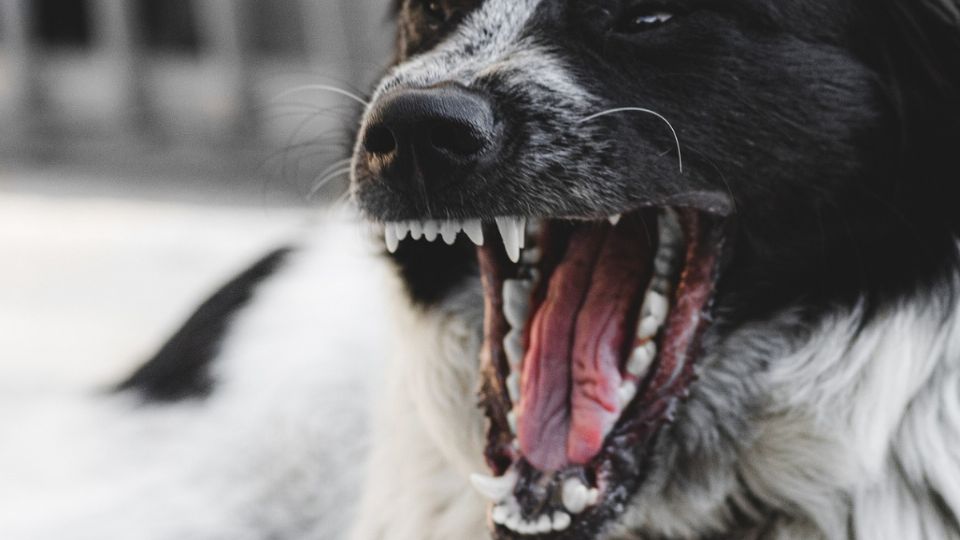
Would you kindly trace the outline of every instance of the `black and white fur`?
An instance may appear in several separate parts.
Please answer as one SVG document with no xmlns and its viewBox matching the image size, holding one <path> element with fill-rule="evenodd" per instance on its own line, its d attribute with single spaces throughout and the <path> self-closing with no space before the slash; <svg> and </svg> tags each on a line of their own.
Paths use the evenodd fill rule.
<svg viewBox="0 0 960 540">
<path fill-rule="evenodd" d="M 490 93 L 510 120 L 508 154 L 481 179 L 431 209 L 374 179 L 357 159 L 354 194 L 364 216 L 387 221 L 426 211 L 458 215 L 607 216 L 646 201 L 732 199 L 737 226 L 734 253 L 718 290 L 717 320 L 708 334 L 690 399 L 656 444 L 653 472 L 620 518 L 600 535 L 610 540 L 650 538 L 960 538 L 960 335 L 956 148 L 960 140 L 960 8 L 955 0 L 750 0 L 661 2 L 681 14 L 675 23 L 641 36 L 611 36 L 604 18 L 631 3 L 612 0 L 462 0 L 439 3 L 453 15 L 442 27 L 425 23 L 421 3 L 407 0 L 401 4 L 398 63 L 372 94 L 372 105 L 389 90 L 454 82 Z M 357 540 L 481 539 L 488 537 L 485 504 L 469 487 L 468 474 L 482 471 L 483 418 L 476 404 L 482 297 L 471 248 L 405 245 L 390 262 L 367 252 L 346 256 L 343 245 L 364 245 L 360 234 L 334 227 L 322 240 L 257 274 L 250 302 L 213 302 L 231 323 L 204 337 L 220 344 L 197 365 L 169 349 L 114 396 L 82 405 L 95 419 L 83 426 L 106 433 L 86 450 L 107 456 L 86 480 L 112 494 L 91 499 L 88 492 L 33 493 L 33 519 L 0 520 L 14 538 L 63 538 L 63 531 L 92 531 L 88 538 L 349 538 Z M 655 116 L 615 115 L 584 123 L 590 115 L 621 106 L 655 110 L 676 128 L 686 160 L 681 174 L 669 129 Z M 178 338 L 209 330 L 209 323 L 195 319 Z M 363 411 L 369 397 L 376 405 L 368 424 Z M 37 509 L 47 500 L 58 502 L 49 513 Z M 388 342 L 387 326 L 402 338 Z"/>
</svg>

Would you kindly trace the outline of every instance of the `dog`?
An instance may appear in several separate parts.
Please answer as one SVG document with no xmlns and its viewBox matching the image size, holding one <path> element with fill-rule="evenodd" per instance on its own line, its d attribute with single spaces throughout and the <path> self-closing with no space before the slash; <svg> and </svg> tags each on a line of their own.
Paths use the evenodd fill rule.
<svg viewBox="0 0 960 540">
<path fill-rule="evenodd" d="M 125 538 L 257 538 L 638 540 L 665 539 L 960 538 L 960 281 L 957 143 L 960 139 L 960 4 L 955 0 L 668 0 L 403 0 L 397 3 L 397 61 L 376 87 L 360 118 L 352 160 L 351 194 L 362 220 L 383 235 L 384 254 L 342 255 L 363 240 L 350 227 L 324 232 L 315 247 L 273 253 L 212 297 L 154 358 L 120 386 L 112 411 L 194 435 L 172 476 L 147 504 L 167 536 L 132 525 Z M 165 504 L 177 493 L 191 493 L 188 507 Z M 141 518 L 143 513 L 114 512 L 114 520 Z"/>
<path fill-rule="evenodd" d="M 481 449 L 490 473 L 471 478 L 489 502 L 485 519 L 495 538 L 960 538 L 960 455 L 949 448 L 960 432 L 960 340 L 957 306 L 957 173 L 947 141 L 960 141 L 960 4 L 953 1 L 818 1 L 676 2 L 508 0 L 401 2 L 398 64 L 379 84 L 364 117 L 354 155 L 353 196 L 366 219 L 385 224 L 385 241 L 433 344 L 452 326 L 484 334 L 445 358 L 409 360 L 409 370 L 425 370 L 416 403 L 435 445 L 464 465 Z M 449 372 L 479 357 L 482 443 L 451 448 L 455 434 L 479 423 L 463 415 L 471 403 L 449 393 Z M 387 538 L 404 517 L 383 509 L 369 536 Z M 371 514 L 417 479 L 401 477 L 399 489 L 367 492 Z M 399 471 L 411 457 L 390 448 L 379 470 Z M 411 538 L 466 538 L 451 531 L 437 536 L 426 521 Z"/>
</svg>

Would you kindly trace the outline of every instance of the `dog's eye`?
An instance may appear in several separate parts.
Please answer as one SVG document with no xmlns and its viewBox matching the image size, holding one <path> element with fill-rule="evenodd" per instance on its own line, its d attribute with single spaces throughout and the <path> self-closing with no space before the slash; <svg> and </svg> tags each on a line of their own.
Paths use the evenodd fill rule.
<svg viewBox="0 0 960 540">
<path fill-rule="evenodd" d="M 657 28 L 671 22 L 674 18 L 676 14 L 660 5 L 640 5 L 626 11 L 616 26 L 616 31 L 620 33 L 629 34 L 639 33 Z"/>
<path fill-rule="evenodd" d="M 449 15 L 442 2 L 438 1 L 425 1 L 423 4 L 423 11 L 429 20 L 428 25 L 434 30 L 438 29 L 449 20 Z"/>
</svg>

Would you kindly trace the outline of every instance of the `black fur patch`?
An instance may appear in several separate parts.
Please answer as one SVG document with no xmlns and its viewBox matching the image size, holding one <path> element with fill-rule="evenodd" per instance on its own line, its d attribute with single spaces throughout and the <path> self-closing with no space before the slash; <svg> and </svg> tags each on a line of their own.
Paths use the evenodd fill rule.
<svg viewBox="0 0 960 540">
<path fill-rule="evenodd" d="M 148 401 L 159 402 L 171 402 L 184 399 L 205 397 L 213 390 L 214 382 L 211 377 L 209 367 L 218 354 L 222 339 L 229 329 L 232 317 L 249 302 L 257 286 L 276 272 L 289 254 L 290 249 L 281 249 L 271 253 L 240 274 L 207 299 L 172 337 L 162 347 L 155 356 L 117 387 L 117 391 L 134 391 Z"/>
<path fill-rule="evenodd" d="M 543 86 L 539 69 L 503 62 L 471 83 L 491 97 L 505 126 L 504 152 L 495 164 L 460 182 L 461 189 L 431 194 L 430 206 L 367 174 L 361 163 L 354 175 L 360 208 L 382 220 L 490 218 L 496 215 L 603 216 L 628 210 L 667 193 L 700 190 L 729 194 L 735 202 L 739 227 L 735 257 L 720 293 L 721 311 L 735 321 L 762 319 L 790 305 L 803 304 L 813 314 L 862 301 L 872 309 L 936 283 L 953 263 L 960 216 L 953 207 L 960 196 L 953 147 L 960 136 L 960 8 L 955 0 L 813 2 L 806 0 L 677 3 L 675 22 L 652 31 L 633 34 L 617 33 L 616 21 L 633 3 L 624 1 L 549 0 L 542 2 L 520 35 L 534 38 L 565 66 L 569 85 L 587 90 L 596 102 L 585 105 L 554 87 Z M 405 0 L 399 15 L 401 60 L 430 54 L 435 44 L 449 38 L 458 45 L 439 60 L 450 72 L 400 78 L 398 86 L 431 86 L 455 77 L 470 78 L 460 70 L 484 44 L 484 34 L 474 29 L 469 40 L 456 34 L 456 25 L 483 3 L 452 1 L 432 3 L 453 15 L 445 25 L 432 24 L 426 1 Z M 659 119 L 632 114 L 609 116 L 583 126 L 575 122 L 591 113 L 620 106 L 642 106 L 664 114 L 677 129 L 684 150 L 685 172 L 678 175 L 672 140 Z M 429 258 L 467 270 L 469 252 L 437 246 Z M 412 269 L 421 266 L 428 277 L 434 265 L 401 264 L 408 282 L 431 283 Z"/>
</svg>

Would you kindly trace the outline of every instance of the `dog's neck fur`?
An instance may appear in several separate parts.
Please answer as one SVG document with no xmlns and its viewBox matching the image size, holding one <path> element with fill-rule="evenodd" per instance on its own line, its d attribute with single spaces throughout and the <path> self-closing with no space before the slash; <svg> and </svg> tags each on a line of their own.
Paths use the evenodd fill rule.
<svg viewBox="0 0 960 540">
<path fill-rule="evenodd" d="M 781 330 L 802 324 L 792 312 L 740 329 L 718 344 L 704 361 L 715 355 L 735 355 L 753 369 L 761 369 L 762 400 L 753 417 L 754 432 L 740 442 L 734 465 L 703 472 L 700 486 L 678 486 L 664 477 L 657 493 L 640 493 L 623 520 L 627 525 L 610 532 L 610 539 L 638 539 L 649 533 L 668 538 L 732 537 L 795 538 L 954 538 L 960 530 L 960 456 L 956 449 L 960 443 L 960 314 L 951 294 L 925 294 L 889 307 L 865 323 L 862 307 L 835 311 L 800 339 L 779 338 Z M 391 388 L 383 398 L 368 486 L 353 539 L 486 539 L 485 503 L 468 487 L 468 473 L 483 471 L 482 450 L 484 422 L 476 399 L 482 300 L 478 285 L 463 288 L 439 309 L 427 311 L 404 307 L 402 351 L 390 369 Z"/>
</svg>

